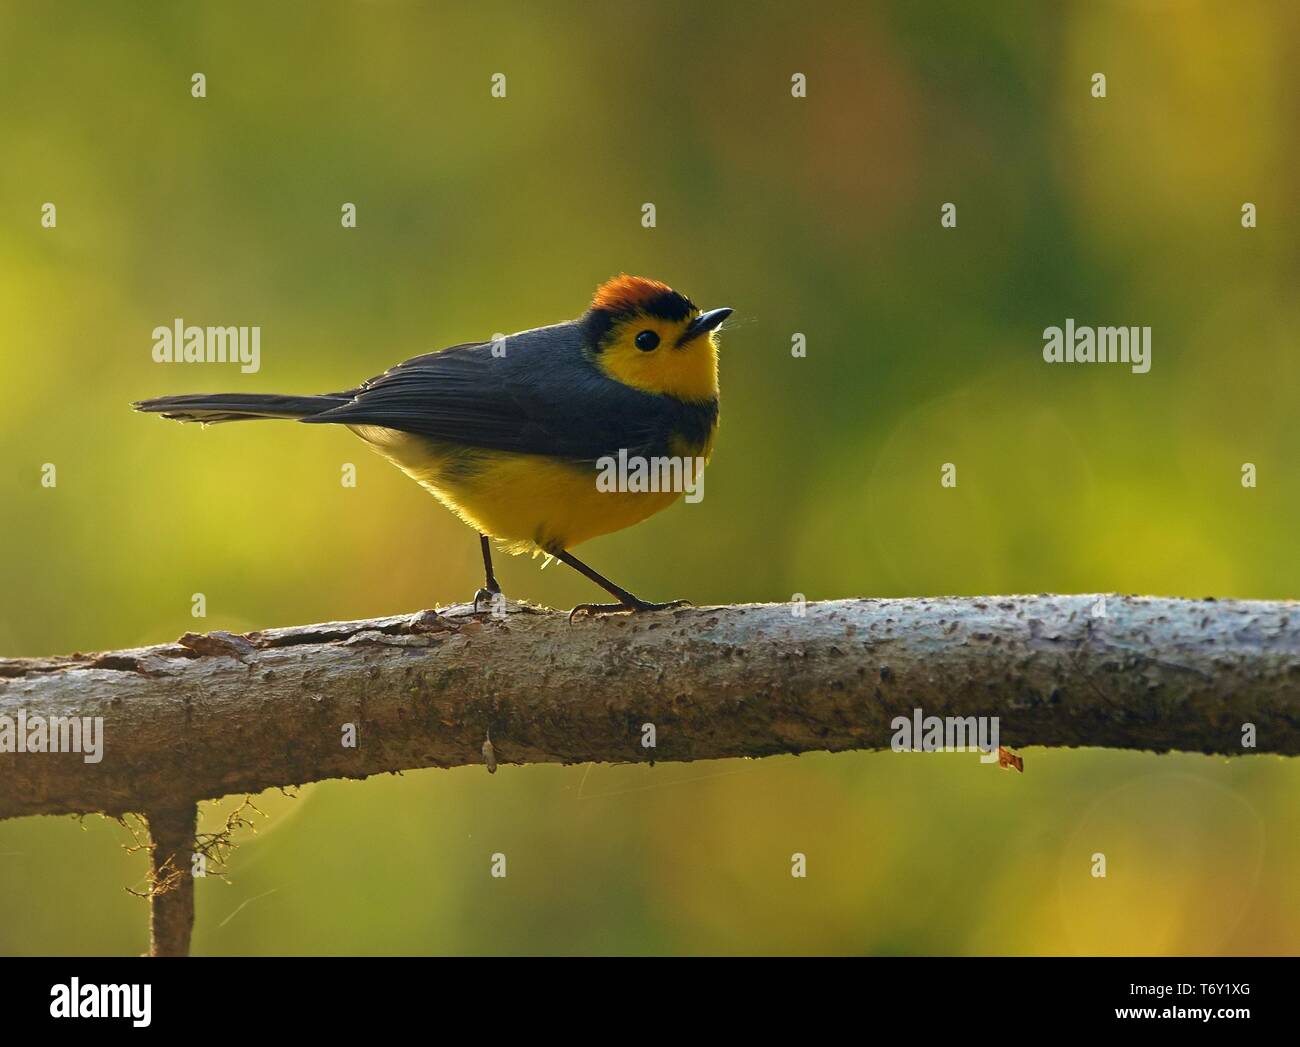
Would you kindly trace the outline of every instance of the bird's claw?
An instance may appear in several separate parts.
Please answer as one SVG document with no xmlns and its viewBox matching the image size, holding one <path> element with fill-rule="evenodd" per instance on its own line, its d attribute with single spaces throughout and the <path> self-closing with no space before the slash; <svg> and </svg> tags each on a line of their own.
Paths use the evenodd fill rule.
<svg viewBox="0 0 1300 1047">
<path fill-rule="evenodd" d="M 495 590 L 480 587 L 473 596 L 474 613 L 492 612 L 498 599 L 504 599 L 503 595 L 499 589 Z"/>
<path fill-rule="evenodd" d="M 638 600 L 632 603 L 594 604 L 578 604 L 570 611 L 568 619 L 571 624 L 577 615 L 594 617 L 606 614 L 651 612 L 673 609 L 685 606 L 693 606 L 689 600 L 676 600 L 659 603 Z"/>
</svg>

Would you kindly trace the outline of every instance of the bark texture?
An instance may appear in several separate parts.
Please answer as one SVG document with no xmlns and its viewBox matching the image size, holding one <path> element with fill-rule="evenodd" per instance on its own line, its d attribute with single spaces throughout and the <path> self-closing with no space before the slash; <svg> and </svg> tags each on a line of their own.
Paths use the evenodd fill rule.
<svg viewBox="0 0 1300 1047">
<path fill-rule="evenodd" d="M 895 715 L 998 716 L 1004 746 L 1088 746 L 1242 754 L 1244 723 L 1256 724 L 1258 752 L 1300 754 L 1300 604 L 1110 596 L 1097 617 L 1095 595 L 845 600 L 811 604 L 714 607 L 569 622 L 563 614 L 513 604 L 498 619 L 461 607 L 397 617 L 230 634 L 188 634 L 172 644 L 100 654 L 0 661 L 0 715 L 104 717 L 103 761 L 88 765 L 79 754 L 0 753 L 0 816 L 171 811 L 198 800 L 329 778 L 359 778 L 382 772 L 483 763 L 488 736 L 496 763 L 687 760 L 888 747 Z M 656 748 L 642 748 L 642 724 L 655 724 Z"/>
<path fill-rule="evenodd" d="M 193 803 L 171 809 L 150 811 L 146 818 L 151 837 L 150 916 L 150 956 L 188 956 L 195 911 L 191 860 L 194 847 L 197 811 Z"/>
</svg>

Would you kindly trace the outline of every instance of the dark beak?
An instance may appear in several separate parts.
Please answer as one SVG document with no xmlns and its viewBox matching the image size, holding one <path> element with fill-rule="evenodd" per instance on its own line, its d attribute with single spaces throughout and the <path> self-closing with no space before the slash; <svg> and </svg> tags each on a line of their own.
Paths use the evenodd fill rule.
<svg viewBox="0 0 1300 1047">
<path fill-rule="evenodd" d="M 724 307 L 703 312 L 693 320 L 678 342 L 678 347 L 684 346 L 694 339 L 715 329 L 733 313 L 731 308 Z"/>
</svg>

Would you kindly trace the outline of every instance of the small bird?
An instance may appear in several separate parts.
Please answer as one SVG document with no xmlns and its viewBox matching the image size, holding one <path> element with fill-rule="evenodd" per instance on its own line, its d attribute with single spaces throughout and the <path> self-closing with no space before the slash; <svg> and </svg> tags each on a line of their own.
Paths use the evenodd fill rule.
<svg viewBox="0 0 1300 1047">
<path fill-rule="evenodd" d="M 560 560 L 606 590 L 618 603 L 579 604 L 570 615 L 637 612 L 679 607 L 687 601 L 647 602 L 607 579 L 571 554 L 578 543 L 637 524 L 677 500 L 682 490 L 611 489 L 596 482 L 611 460 L 691 459 L 702 464 L 711 456 L 719 415 L 717 332 L 732 309 L 699 310 L 690 299 L 660 281 L 621 274 L 598 287 L 589 308 L 577 319 L 484 342 L 466 343 L 412 358 L 346 392 L 303 396 L 239 393 L 178 395 L 138 401 L 132 407 L 184 422 L 215 423 L 268 418 L 343 425 L 429 491 L 479 533 L 486 578 L 474 604 L 502 593 L 492 567 L 490 538 L 512 553 L 539 551 Z"/>
</svg>

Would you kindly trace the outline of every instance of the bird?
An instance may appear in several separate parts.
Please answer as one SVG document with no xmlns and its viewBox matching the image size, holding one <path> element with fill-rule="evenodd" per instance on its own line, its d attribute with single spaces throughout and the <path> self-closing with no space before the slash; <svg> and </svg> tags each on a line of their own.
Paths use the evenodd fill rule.
<svg viewBox="0 0 1300 1047">
<path fill-rule="evenodd" d="M 413 357 L 346 391 L 316 395 L 233 393 L 172 395 L 136 401 L 134 409 L 179 421 L 209 424 L 260 419 L 284 419 L 345 426 L 478 532 L 485 576 L 473 604 L 504 598 L 493 569 L 492 542 L 510 553 L 544 554 L 568 565 L 611 595 L 617 603 L 582 603 L 569 616 L 658 611 L 684 606 L 688 601 L 653 602 L 641 599 L 573 556 L 572 548 L 585 541 L 632 526 L 672 504 L 684 491 L 660 484 L 598 483 L 613 461 L 707 463 L 712 453 L 719 422 L 718 335 L 732 308 L 701 309 L 665 282 L 623 273 L 602 283 L 578 318 L 484 341 L 463 343 Z"/>
</svg>

